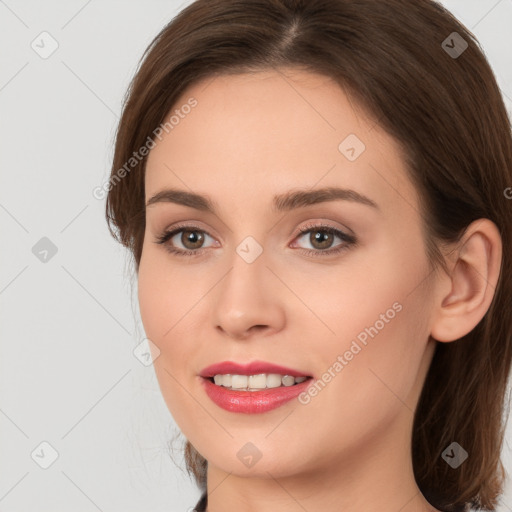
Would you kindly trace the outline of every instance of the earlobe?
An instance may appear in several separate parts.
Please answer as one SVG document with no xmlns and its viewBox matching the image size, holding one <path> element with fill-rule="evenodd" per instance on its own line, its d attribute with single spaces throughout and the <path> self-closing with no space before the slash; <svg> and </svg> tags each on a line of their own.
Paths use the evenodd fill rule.
<svg viewBox="0 0 512 512">
<path fill-rule="evenodd" d="M 438 341 L 443 342 L 455 341 L 470 332 L 477 325 L 487 312 L 494 296 L 500 272 L 502 256 L 502 243 L 499 231 L 495 224 L 488 219 L 478 219 L 469 225 L 454 252 L 455 256 L 451 263 L 449 275 L 440 276 L 439 290 L 431 329 L 431 336 Z"/>
</svg>

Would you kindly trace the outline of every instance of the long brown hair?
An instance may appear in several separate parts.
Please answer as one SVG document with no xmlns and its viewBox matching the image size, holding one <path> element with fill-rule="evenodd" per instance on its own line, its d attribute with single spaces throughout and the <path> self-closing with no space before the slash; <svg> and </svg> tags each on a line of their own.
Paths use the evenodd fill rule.
<svg viewBox="0 0 512 512">
<path fill-rule="evenodd" d="M 131 251 L 138 272 L 145 228 L 144 184 L 146 156 L 132 162 L 133 153 L 151 142 L 164 120 L 188 86 L 206 77 L 294 66 L 335 79 L 346 93 L 402 145 L 410 177 L 420 195 L 429 259 L 435 268 L 444 267 L 439 248 L 443 242 L 457 242 L 467 226 L 476 219 L 488 218 L 497 225 L 503 241 L 503 257 L 500 276 L 489 311 L 473 331 L 454 343 L 438 343 L 415 414 L 412 441 L 414 476 L 423 495 L 438 509 L 459 510 L 468 504 L 483 509 L 494 509 L 502 492 L 505 474 L 500 455 L 504 434 L 503 411 L 511 359 L 512 333 L 512 201 L 507 200 L 507 190 L 512 192 L 512 147 L 511 126 L 497 82 L 475 36 L 440 5 L 430 0 L 198 0 L 186 7 L 157 35 L 145 52 L 127 94 L 117 133 L 111 177 L 107 186 L 106 216 L 111 234 Z M 206 486 L 207 462 L 187 440 L 185 452 L 188 469 L 203 490 Z M 455 470 L 440 455 L 455 440 L 469 453 L 469 458 Z"/>
</svg>

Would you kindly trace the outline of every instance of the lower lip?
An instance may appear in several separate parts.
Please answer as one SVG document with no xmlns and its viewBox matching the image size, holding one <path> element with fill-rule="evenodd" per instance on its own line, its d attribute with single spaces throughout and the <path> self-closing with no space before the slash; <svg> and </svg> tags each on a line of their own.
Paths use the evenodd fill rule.
<svg viewBox="0 0 512 512">
<path fill-rule="evenodd" d="M 306 390 L 313 380 L 312 378 L 292 386 L 283 386 L 276 388 L 269 388 L 259 391 L 241 391 L 231 390 L 213 383 L 207 378 L 200 377 L 206 392 L 210 399 L 220 407 L 228 411 L 233 412 L 250 414 L 263 413 L 274 409 L 283 405 L 296 397 Z"/>
</svg>

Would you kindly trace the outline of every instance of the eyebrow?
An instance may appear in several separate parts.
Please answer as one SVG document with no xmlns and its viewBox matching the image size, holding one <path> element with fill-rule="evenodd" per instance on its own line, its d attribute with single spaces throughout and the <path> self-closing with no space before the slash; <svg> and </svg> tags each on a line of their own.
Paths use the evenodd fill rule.
<svg viewBox="0 0 512 512">
<path fill-rule="evenodd" d="M 343 200 L 355 202 L 377 209 L 380 207 L 375 202 L 366 196 L 353 190 L 335 187 L 327 187 L 323 189 L 290 191 L 279 195 L 274 196 L 272 204 L 274 212 L 282 212 L 330 201 L 339 200 Z M 185 206 L 217 215 L 217 208 L 216 203 L 206 196 L 178 189 L 164 189 L 152 196 L 146 203 L 146 207 L 159 203 L 173 203 Z"/>
</svg>

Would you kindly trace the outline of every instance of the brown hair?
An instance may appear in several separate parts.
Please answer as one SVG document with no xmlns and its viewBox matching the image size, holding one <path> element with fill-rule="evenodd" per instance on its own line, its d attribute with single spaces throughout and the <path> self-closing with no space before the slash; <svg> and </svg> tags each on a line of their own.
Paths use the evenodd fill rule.
<svg viewBox="0 0 512 512">
<path fill-rule="evenodd" d="M 145 52 L 127 93 L 118 129 L 106 207 L 107 222 L 112 235 L 130 250 L 138 273 L 145 227 L 144 185 L 146 157 L 139 160 L 119 180 L 119 171 L 150 138 L 188 86 L 206 77 L 294 66 L 332 78 L 403 147 L 409 174 L 419 192 L 429 258 L 435 268 L 444 266 L 439 248 L 443 242 L 457 242 L 470 222 L 485 217 L 496 223 L 503 241 L 503 257 L 499 281 L 489 310 L 473 331 L 454 343 L 438 343 L 415 413 L 412 442 L 414 475 L 421 492 L 437 509 L 460 510 L 467 504 L 484 509 L 493 509 L 503 489 L 505 475 L 500 456 L 504 433 L 503 409 L 511 359 L 512 327 L 512 237 L 511 201 L 507 201 L 505 192 L 512 184 L 512 147 L 511 126 L 496 79 L 474 35 L 440 5 L 430 0 L 198 0 L 181 11 L 155 38 Z M 199 486 L 205 489 L 207 462 L 187 440 L 186 451 L 187 469 L 194 475 Z M 440 455 L 455 440 L 470 454 L 467 460 L 455 470 Z M 462 40 L 469 46 L 459 55 L 452 52 L 464 48 Z"/>
</svg>

